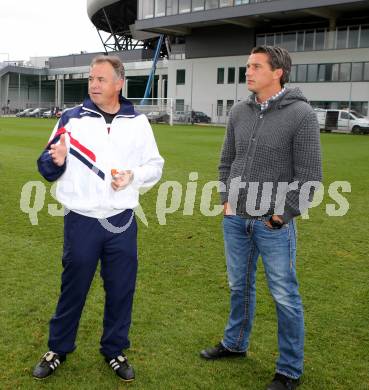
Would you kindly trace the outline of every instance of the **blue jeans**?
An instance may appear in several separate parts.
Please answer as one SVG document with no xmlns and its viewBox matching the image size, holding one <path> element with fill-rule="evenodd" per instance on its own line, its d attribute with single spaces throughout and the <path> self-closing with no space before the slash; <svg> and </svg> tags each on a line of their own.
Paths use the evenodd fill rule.
<svg viewBox="0 0 369 390">
<path fill-rule="evenodd" d="M 296 229 L 294 219 L 280 229 L 271 229 L 266 224 L 267 218 L 247 219 L 232 215 L 224 217 L 223 224 L 228 277 L 231 294 L 231 300 L 229 320 L 224 332 L 223 345 L 231 351 L 244 351 L 248 349 L 256 303 L 256 282 L 255 278 L 258 257 L 261 255 L 270 292 L 275 302 L 278 322 L 278 337 L 279 355 L 275 371 L 292 378 L 299 378 L 303 370 L 304 342 L 304 320 L 302 302 L 299 294 L 295 268 L 296 254 Z"/>
</svg>

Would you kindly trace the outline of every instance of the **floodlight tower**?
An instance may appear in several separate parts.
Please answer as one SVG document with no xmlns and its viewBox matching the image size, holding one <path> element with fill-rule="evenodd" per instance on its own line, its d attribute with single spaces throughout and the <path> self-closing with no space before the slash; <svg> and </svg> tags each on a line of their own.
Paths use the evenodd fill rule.
<svg viewBox="0 0 369 390">
<path fill-rule="evenodd" d="M 127 51 L 136 49 L 151 50 L 155 50 L 155 54 L 153 57 L 153 65 L 148 79 L 145 93 L 141 104 L 145 104 L 145 99 L 149 97 L 158 59 L 164 57 L 168 56 L 168 41 L 164 40 L 164 36 L 154 33 L 139 32 L 135 31 L 134 24 L 137 18 L 137 0 L 87 0 L 87 11 L 90 19 L 96 28 L 103 45 L 106 53 L 110 51 Z M 108 33 L 107 39 L 102 38 L 104 33 Z"/>
<path fill-rule="evenodd" d="M 155 50 L 159 39 L 159 34 L 135 31 L 134 25 L 137 18 L 137 0 L 87 0 L 87 12 L 90 19 L 96 28 L 103 45 L 106 52 L 140 49 L 148 49 Z M 164 44 L 160 49 L 160 57 L 167 56 L 167 50 Z"/>
</svg>

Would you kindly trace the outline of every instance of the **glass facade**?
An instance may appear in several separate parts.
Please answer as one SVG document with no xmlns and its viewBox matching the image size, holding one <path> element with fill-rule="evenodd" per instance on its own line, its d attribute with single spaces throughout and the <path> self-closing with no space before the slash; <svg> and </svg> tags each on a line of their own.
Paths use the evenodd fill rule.
<svg viewBox="0 0 369 390">
<path fill-rule="evenodd" d="M 138 8 L 139 11 L 138 14 L 139 19 L 144 19 L 153 18 L 154 16 L 154 2 L 151 0 L 140 0 Z"/>
<path fill-rule="evenodd" d="M 205 7 L 208 11 L 208 9 L 212 9 L 219 8 L 219 1 L 217 0 L 205 0 Z"/>
<path fill-rule="evenodd" d="M 191 0 L 179 0 L 178 5 L 179 5 L 178 9 L 180 14 L 183 13 L 189 13 L 191 10 Z"/>
<path fill-rule="evenodd" d="M 290 82 L 294 83 L 299 82 L 342 82 L 359 81 L 357 82 L 369 81 L 369 62 L 357 62 L 353 63 L 346 63 L 324 64 L 300 64 L 292 66 L 290 78 Z"/>
<path fill-rule="evenodd" d="M 166 0 L 156 0 L 155 3 L 155 15 L 159 17 L 160 16 L 165 16 L 166 6 Z"/>
<path fill-rule="evenodd" d="M 166 15 L 176 15 L 178 12 L 178 0 L 167 0 L 166 9 Z"/>
<path fill-rule="evenodd" d="M 192 9 L 193 13 L 195 11 L 199 11 L 204 10 L 204 1 L 202 0 L 192 0 Z"/>
<path fill-rule="evenodd" d="M 174 15 L 184 13 L 196 12 L 205 10 L 238 6 L 253 3 L 260 3 L 268 1 L 276 1 L 274 0 L 191 0 L 138 0 L 138 19 L 145 19 L 157 17 Z"/>
<path fill-rule="evenodd" d="M 312 82 L 365 82 L 369 82 L 369 62 L 356 62 L 352 63 L 340 63 L 318 64 L 301 64 L 293 65 L 291 69 L 290 78 L 290 83 L 303 82 L 301 83 Z M 217 68 L 217 84 L 225 84 L 225 79 L 229 85 L 238 82 L 238 84 L 242 84 L 246 83 L 246 67 L 242 66 L 238 67 L 229 67 L 227 70 L 227 78 L 225 78 L 225 68 Z M 180 80 L 184 80 L 185 75 L 183 70 L 177 70 L 177 84 L 178 82 L 178 72 L 183 71 L 183 75 L 180 75 Z M 238 80 L 236 80 L 236 76 L 238 73 Z"/>
<path fill-rule="evenodd" d="M 282 46 L 291 52 L 302 51 L 309 51 L 334 49 L 364 48 L 369 47 L 369 25 L 356 25 L 354 26 L 348 26 L 340 27 L 333 31 L 328 31 L 328 29 L 319 29 L 277 33 L 269 34 L 257 34 L 256 39 L 257 46 L 261 45 Z"/>
</svg>

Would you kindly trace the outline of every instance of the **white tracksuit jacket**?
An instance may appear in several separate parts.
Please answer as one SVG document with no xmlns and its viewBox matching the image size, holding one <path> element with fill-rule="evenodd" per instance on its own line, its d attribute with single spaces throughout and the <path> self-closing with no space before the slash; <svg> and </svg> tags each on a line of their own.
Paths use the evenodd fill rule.
<svg viewBox="0 0 369 390">
<path fill-rule="evenodd" d="M 139 203 L 139 188 L 152 186 L 160 180 L 164 161 L 160 155 L 157 147 L 151 126 L 145 115 L 136 112 L 129 101 L 120 97 L 121 108 L 111 124 L 107 125 L 104 118 L 90 99 L 86 99 L 83 104 L 63 113 L 54 130 L 46 148 L 38 160 L 39 171 L 47 181 L 57 181 L 56 196 L 59 202 L 69 209 L 77 213 L 94 218 L 107 218 L 128 209 L 135 208 Z M 134 178 L 131 184 L 121 191 L 114 191 L 111 186 L 111 169 L 126 170 L 133 170 Z M 61 167 L 54 164 L 49 154 L 50 145 L 59 142 L 62 133 L 65 133 L 68 152 L 65 164 Z"/>
</svg>

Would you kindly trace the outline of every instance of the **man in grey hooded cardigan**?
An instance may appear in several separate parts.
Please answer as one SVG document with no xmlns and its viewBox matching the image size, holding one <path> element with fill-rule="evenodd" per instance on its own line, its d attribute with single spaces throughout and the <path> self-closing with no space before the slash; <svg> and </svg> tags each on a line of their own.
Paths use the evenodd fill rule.
<svg viewBox="0 0 369 390">
<path fill-rule="evenodd" d="M 231 109 L 219 167 L 219 178 L 222 186 L 221 197 L 224 208 L 223 226 L 228 278 L 231 292 L 230 314 L 222 340 L 214 347 L 201 351 L 201 357 L 210 360 L 226 357 L 246 356 L 256 304 L 255 278 L 258 256 L 262 258 L 269 289 L 275 302 L 278 322 L 278 340 L 279 354 L 274 377 L 267 390 L 293 390 L 299 385 L 303 369 L 304 343 L 304 316 L 296 274 L 296 229 L 295 218 L 307 209 L 322 178 L 319 126 L 315 113 L 299 89 L 283 87 L 289 78 L 291 67 L 291 58 L 286 50 L 278 47 L 262 46 L 253 49 L 248 59 L 246 72 L 248 89 L 254 93 L 246 100 L 238 103 Z"/>
</svg>

